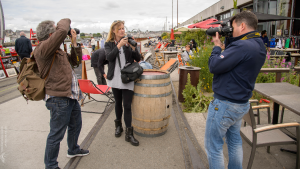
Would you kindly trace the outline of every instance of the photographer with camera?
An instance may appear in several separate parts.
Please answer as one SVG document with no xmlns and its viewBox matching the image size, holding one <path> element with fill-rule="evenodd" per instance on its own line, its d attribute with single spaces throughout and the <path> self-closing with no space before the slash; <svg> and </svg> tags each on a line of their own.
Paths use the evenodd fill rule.
<svg viewBox="0 0 300 169">
<path fill-rule="evenodd" d="M 77 66 L 82 58 L 82 54 L 80 45 L 76 43 L 76 34 L 79 30 L 70 29 L 71 19 L 63 19 L 58 22 L 56 27 L 54 22 L 49 20 L 39 23 L 36 30 L 37 34 L 37 38 L 40 42 L 34 50 L 33 55 L 37 63 L 41 78 L 45 78 L 45 98 L 47 110 L 50 110 L 50 131 L 47 140 L 44 161 L 46 169 L 59 169 L 57 159 L 59 152 L 60 143 L 64 136 L 66 130 L 68 127 L 68 135 L 67 140 L 68 148 L 67 157 L 71 158 L 77 156 L 82 156 L 90 154 L 88 150 L 80 149 L 78 143 L 78 139 L 82 125 L 81 108 L 78 100 L 83 99 L 82 93 L 78 85 L 78 81 L 75 73 L 72 67 Z M 71 55 L 60 49 L 60 46 L 64 41 L 68 34 L 68 30 L 72 43 Z"/>
<path fill-rule="evenodd" d="M 105 46 L 105 51 L 108 62 L 109 61 L 107 77 L 107 83 L 112 89 L 113 94 L 115 99 L 115 111 L 116 115 L 115 126 L 115 137 L 120 137 L 123 131 L 122 124 L 122 116 L 123 112 L 122 103 L 123 101 L 124 111 L 124 119 L 126 127 L 125 140 L 135 146 L 139 146 L 139 141 L 135 139 L 133 135 L 132 118 L 131 105 L 134 92 L 134 81 L 127 83 L 122 83 L 121 74 L 121 69 L 123 69 L 125 65 L 129 63 L 133 63 L 134 61 L 139 62 L 141 57 L 136 47 L 136 43 L 131 36 L 125 37 L 124 21 L 117 20 L 113 22 L 110 29 Z"/>
<path fill-rule="evenodd" d="M 214 100 L 212 100 L 209 106 L 206 124 L 205 139 L 205 147 L 207 154 L 210 169 L 224 169 L 223 144 L 224 144 L 223 139 L 225 136 L 228 149 L 228 153 L 229 159 L 228 168 L 233 169 L 242 169 L 243 152 L 242 141 L 240 134 L 240 129 L 243 116 L 248 113 L 250 108 L 249 99 L 251 98 L 257 76 L 266 58 L 266 49 L 261 39 L 259 34 L 256 30 L 258 21 L 256 15 L 248 11 L 244 11 L 232 17 L 230 21 L 233 29 L 232 36 L 229 40 L 228 45 L 223 52 L 221 48 L 222 44 L 219 38 L 219 33 L 215 31 L 215 36 L 213 36 L 213 41 L 215 45 L 209 59 L 209 71 L 214 74 L 213 81 Z"/>
</svg>

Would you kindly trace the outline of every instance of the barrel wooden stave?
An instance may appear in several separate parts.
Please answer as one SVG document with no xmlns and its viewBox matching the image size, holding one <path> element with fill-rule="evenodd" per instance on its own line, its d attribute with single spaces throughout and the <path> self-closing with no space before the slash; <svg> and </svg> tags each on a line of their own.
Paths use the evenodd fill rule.
<svg viewBox="0 0 300 169">
<path fill-rule="evenodd" d="M 166 96 L 157 97 L 153 98 L 134 95 L 132 105 L 132 111 L 133 115 L 132 124 L 134 127 L 135 132 L 139 133 L 143 135 L 158 135 L 164 133 L 167 129 L 167 125 L 168 125 L 171 112 L 172 96 L 172 90 L 170 82 L 170 78 L 165 78 L 167 79 L 163 79 L 151 80 L 143 79 L 137 83 L 144 84 L 156 84 L 165 85 L 167 86 L 153 87 L 147 87 L 135 85 L 134 93 L 145 95 L 159 95 L 170 94 Z"/>
</svg>

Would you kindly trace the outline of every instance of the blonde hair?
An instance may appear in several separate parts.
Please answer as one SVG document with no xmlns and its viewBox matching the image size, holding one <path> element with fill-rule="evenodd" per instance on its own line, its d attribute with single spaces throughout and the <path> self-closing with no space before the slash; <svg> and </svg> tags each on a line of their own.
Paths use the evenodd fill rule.
<svg viewBox="0 0 300 169">
<path fill-rule="evenodd" d="M 118 29 L 121 25 L 122 23 L 124 26 L 125 22 L 123 21 L 115 21 L 117 22 L 113 22 L 110 28 L 110 30 L 108 34 L 108 36 L 106 42 L 109 42 L 114 41 L 115 35 L 113 31 L 114 29 L 115 31 L 117 27 Z"/>
</svg>

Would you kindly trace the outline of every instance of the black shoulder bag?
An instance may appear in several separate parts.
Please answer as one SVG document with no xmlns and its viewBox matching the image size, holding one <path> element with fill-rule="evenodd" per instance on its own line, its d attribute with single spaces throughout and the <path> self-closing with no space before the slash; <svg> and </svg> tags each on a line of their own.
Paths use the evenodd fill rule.
<svg viewBox="0 0 300 169">
<path fill-rule="evenodd" d="M 140 66 L 138 62 L 128 63 L 127 63 L 122 70 L 121 65 L 119 55 L 118 56 L 117 55 L 118 59 L 118 60 L 121 71 L 121 78 L 123 83 L 125 83 L 125 84 L 130 82 L 133 81 L 137 80 L 143 72 L 143 68 Z"/>
</svg>

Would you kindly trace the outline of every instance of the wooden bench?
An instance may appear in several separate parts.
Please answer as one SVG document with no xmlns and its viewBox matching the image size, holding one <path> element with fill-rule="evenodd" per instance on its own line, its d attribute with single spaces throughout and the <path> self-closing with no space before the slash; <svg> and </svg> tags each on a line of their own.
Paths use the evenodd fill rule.
<svg viewBox="0 0 300 169">
<path fill-rule="evenodd" d="M 281 82 L 281 73 L 288 73 L 290 70 L 290 68 L 261 68 L 260 73 L 271 72 L 275 72 L 276 74 L 276 82 Z"/>
<path fill-rule="evenodd" d="M 293 53 L 292 52 L 291 57 L 295 57 L 295 61 L 294 66 L 297 66 L 298 62 L 298 57 L 300 57 L 300 54 L 298 53 Z"/>
</svg>

